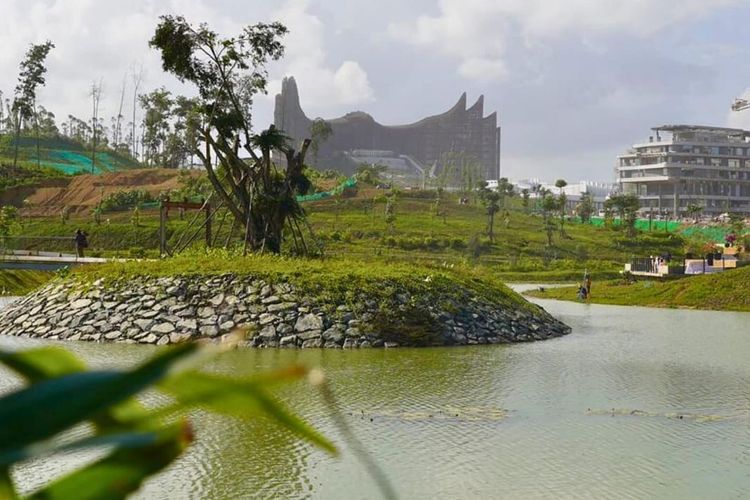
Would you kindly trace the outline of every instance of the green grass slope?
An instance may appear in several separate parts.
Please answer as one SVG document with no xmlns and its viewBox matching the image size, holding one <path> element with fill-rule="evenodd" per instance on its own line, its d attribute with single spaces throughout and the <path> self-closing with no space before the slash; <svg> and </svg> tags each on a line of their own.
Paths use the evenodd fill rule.
<svg viewBox="0 0 750 500">
<path fill-rule="evenodd" d="M 0 295 L 17 296 L 24 295 L 32 291 L 52 279 L 56 274 L 42 271 L 22 270 L 0 270 Z"/>
<path fill-rule="evenodd" d="M 676 308 L 687 308 L 730 311 L 750 311 L 750 267 L 744 267 L 739 269 L 716 274 L 686 277 L 682 279 L 662 282 L 643 280 L 628 285 L 620 281 L 594 282 L 592 286 L 593 293 L 590 299 L 590 303 L 618 305 Z M 541 298 L 577 301 L 577 287 L 562 287 L 528 292 L 528 295 Z"/>
</svg>

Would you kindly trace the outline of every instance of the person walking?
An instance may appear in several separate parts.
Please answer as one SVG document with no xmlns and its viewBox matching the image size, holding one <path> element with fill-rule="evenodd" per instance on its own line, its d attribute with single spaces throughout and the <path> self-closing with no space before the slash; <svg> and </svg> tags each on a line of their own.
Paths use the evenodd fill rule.
<svg viewBox="0 0 750 500">
<path fill-rule="evenodd" d="M 74 238 L 77 256 L 80 258 L 84 258 L 84 249 L 88 247 L 88 243 L 86 233 L 81 230 L 82 229 L 77 229 Z"/>
</svg>

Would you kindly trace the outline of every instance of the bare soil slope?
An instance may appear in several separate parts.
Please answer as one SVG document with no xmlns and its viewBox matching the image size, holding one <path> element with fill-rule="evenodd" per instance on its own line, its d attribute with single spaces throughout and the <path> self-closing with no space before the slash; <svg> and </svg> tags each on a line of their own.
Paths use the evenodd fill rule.
<svg viewBox="0 0 750 500">
<path fill-rule="evenodd" d="M 161 192 L 179 188 L 179 171 L 171 169 L 137 169 L 99 175 L 82 175 L 71 177 L 66 185 L 58 187 L 40 187 L 27 197 L 28 204 L 32 206 L 34 212 L 46 212 L 52 210 L 57 210 L 67 206 L 73 211 L 82 211 L 90 209 L 97 205 L 101 199 L 110 193 L 122 190 L 144 189 L 155 197 Z"/>
</svg>

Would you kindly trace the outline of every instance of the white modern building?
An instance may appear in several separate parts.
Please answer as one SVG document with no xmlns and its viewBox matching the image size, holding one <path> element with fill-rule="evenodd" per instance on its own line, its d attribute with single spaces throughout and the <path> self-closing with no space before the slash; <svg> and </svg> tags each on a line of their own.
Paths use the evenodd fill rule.
<svg viewBox="0 0 750 500">
<path fill-rule="evenodd" d="M 536 198 L 541 190 L 545 190 L 557 195 L 562 191 L 566 194 L 568 209 L 574 209 L 584 195 L 588 194 L 591 195 L 594 206 L 597 211 L 602 210 L 606 200 L 616 189 L 618 185 L 609 183 L 586 181 L 581 181 L 567 185 L 562 189 L 557 187 L 552 183 L 538 179 L 523 179 L 513 182 L 515 193 L 521 193 L 524 188 L 528 190 L 531 198 Z M 497 181 L 495 181 L 495 189 L 497 185 Z M 489 187 L 494 188 L 490 183 Z"/>
<path fill-rule="evenodd" d="M 668 125 L 653 128 L 654 133 L 647 142 L 636 144 L 626 153 L 618 157 L 617 174 L 619 184 L 623 192 L 636 194 L 640 197 L 642 210 L 651 210 L 678 216 L 684 215 L 689 205 L 700 205 L 705 215 L 715 215 L 727 212 L 750 213 L 750 132 L 740 129 L 685 125 Z"/>
</svg>

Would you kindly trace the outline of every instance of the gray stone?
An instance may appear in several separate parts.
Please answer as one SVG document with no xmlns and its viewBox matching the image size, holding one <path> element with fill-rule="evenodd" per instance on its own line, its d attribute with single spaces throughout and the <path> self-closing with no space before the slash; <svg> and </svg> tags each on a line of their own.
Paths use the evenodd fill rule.
<svg viewBox="0 0 750 500">
<path fill-rule="evenodd" d="M 219 326 L 220 330 L 227 331 L 233 329 L 236 325 L 234 321 L 230 320 L 229 320 L 222 322 Z"/>
<path fill-rule="evenodd" d="M 176 327 L 180 329 L 187 330 L 197 330 L 198 328 L 198 324 L 196 320 L 194 319 L 183 319 L 178 322 L 177 321 Z"/>
<path fill-rule="evenodd" d="M 169 335 L 169 339 L 172 344 L 177 344 L 185 342 L 190 340 L 191 339 L 191 335 L 187 333 L 182 333 L 174 332 Z"/>
<path fill-rule="evenodd" d="M 281 346 L 296 345 L 297 336 L 295 335 L 291 335 L 283 337 L 280 340 L 280 344 Z"/>
<path fill-rule="evenodd" d="M 358 329 L 360 328 L 348 328 L 345 333 L 347 337 L 351 337 L 356 338 L 360 337 L 362 335 L 360 330 Z"/>
<path fill-rule="evenodd" d="M 212 307 L 202 307 L 198 309 L 198 316 L 201 318 L 207 318 L 213 316 L 215 316 L 216 312 L 215 311 Z"/>
<path fill-rule="evenodd" d="M 74 300 L 70 305 L 70 308 L 75 310 L 80 309 L 82 309 L 89 306 L 92 302 L 92 300 L 88 299 L 76 299 L 78 300 Z"/>
<path fill-rule="evenodd" d="M 295 304 L 291 302 L 284 302 L 282 303 L 275 303 L 268 306 L 267 311 L 271 313 L 290 310 L 294 308 Z"/>
<path fill-rule="evenodd" d="M 278 317 L 274 315 L 266 313 L 260 315 L 259 319 L 259 323 L 262 327 L 263 326 L 276 322 L 278 319 Z"/>
<path fill-rule="evenodd" d="M 304 342 L 303 341 L 302 347 L 303 349 L 314 348 L 319 348 L 323 347 L 323 341 L 320 337 L 316 339 L 311 339 Z"/>
<path fill-rule="evenodd" d="M 313 314 L 307 314 L 298 318 L 296 322 L 294 327 L 295 331 L 299 332 L 303 332 L 315 330 L 323 330 L 323 321 L 320 317 Z"/>
<path fill-rule="evenodd" d="M 312 330 L 314 331 L 304 332 L 299 334 L 298 336 L 300 340 L 305 341 L 318 338 L 321 338 L 322 334 L 322 330 Z"/>
<path fill-rule="evenodd" d="M 222 304 L 224 302 L 225 296 L 223 293 L 219 293 L 209 299 L 208 298 L 208 302 L 214 306 L 218 306 Z"/>
<path fill-rule="evenodd" d="M 134 324 L 142 330 L 149 330 L 154 323 L 155 322 L 151 319 L 138 319 L 133 322 Z"/>
<path fill-rule="evenodd" d="M 273 325 L 268 325 L 259 331 L 257 336 L 265 340 L 271 339 L 275 339 L 277 334 L 276 329 Z"/>
<path fill-rule="evenodd" d="M 384 347 L 387 348 L 395 348 L 399 347 L 399 344 L 395 342 L 384 342 Z"/>
<path fill-rule="evenodd" d="M 114 340 L 120 338 L 123 334 L 119 331 L 117 330 L 104 334 L 104 338 L 108 340 Z"/>
<path fill-rule="evenodd" d="M 145 343 L 152 344 L 156 343 L 159 339 L 155 334 L 151 333 L 152 334 L 149 334 L 145 337 L 141 339 L 140 340 L 141 343 Z"/>
<path fill-rule="evenodd" d="M 357 347 L 357 341 L 352 338 L 348 338 L 344 341 L 343 345 L 344 349 L 355 348 Z"/>
<path fill-rule="evenodd" d="M 202 336 L 214 337 L 218 335 L 219 333 L 219 328 L 215 325 L 206 325 L 201 327 L 200 327 L 199 331 Z"/>
<path fill-rule="evenodd" d="M 158 340 L 157 345 L 161 346 L 162 345 L 166 345 L 170 343 L 170 335 L 164 335 Z"/>
<path fill-rule="evenodd" d="M 159 334 L 168 334 L 174 331 L 175 327 L 172 323 L 164 322 L 151 327 L 150 331 Z"/>
</svg>

